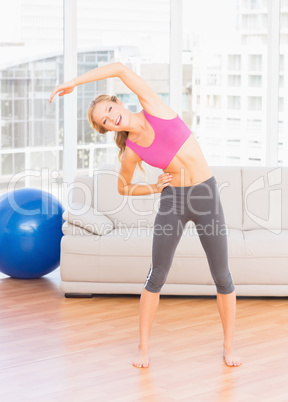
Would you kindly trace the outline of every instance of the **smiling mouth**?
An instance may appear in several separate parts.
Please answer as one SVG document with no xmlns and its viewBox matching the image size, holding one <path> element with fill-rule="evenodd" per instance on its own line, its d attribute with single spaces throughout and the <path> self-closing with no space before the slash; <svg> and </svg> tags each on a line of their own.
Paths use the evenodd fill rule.
<svg viewBox="0 0 288 402">
<path fill-rule="evenodd" d="M 120 125 L 121 119 L 122 121 L 122 117 L 120 114 L 118 118 L 117 117 L 116 125 Z"/>
</svg>

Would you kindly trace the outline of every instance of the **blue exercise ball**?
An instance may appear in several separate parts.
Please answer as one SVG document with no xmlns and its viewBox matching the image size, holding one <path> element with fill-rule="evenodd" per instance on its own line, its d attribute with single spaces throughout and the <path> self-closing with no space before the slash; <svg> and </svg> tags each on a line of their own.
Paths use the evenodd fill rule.
<svg viewBox="0 0 288 402">
<path fill-rule="evenodd" d="M 40 277 L 51 272 L 59 266 L 60 260 L 60 243 L 63 235 L 62 230 L 62 225 L 64 221 L 62 215 L 64 210 L 61 204 L 55 196 L 45 191 L 33 188 L 25 188 L 7 192 L 0 197 L 0 271 L 11 277 L 27 279 Z"/>
</svg>

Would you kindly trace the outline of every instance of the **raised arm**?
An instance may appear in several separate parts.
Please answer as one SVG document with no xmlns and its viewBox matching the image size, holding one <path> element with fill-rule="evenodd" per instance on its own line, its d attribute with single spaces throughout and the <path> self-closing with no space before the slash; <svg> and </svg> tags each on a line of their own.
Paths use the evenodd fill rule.
<svg viewBox="0 0 288 402">
<path fill-rule="evenodd" d="M 101 66 L 89 71 L 88 72 L 62 84 L 57 86 L 52 92 L 50 96 L 49 102 L 51 103 L 55 95 L 59 92 L 59 96 L 63 96 L 63 95 L 71 93 L 76 86 L 91 82 L 92 82 L 108 78 L 116 77 L 120 77 L 120 73 L 124 65 L 120 62 L 111 63 L 106 65 Z"/>
<path fill-rule="evenodd" d="M 49 102 L 51 103 L 54 97 L 58 92 L 60 96 L 71 93 L 76 86 L 108 78 L 119 77 L 122 81 L 130 90 L 136 94 L 143 108 L 149 112 L 152 109 L 148 108 L 152 105 L 156 106 L 158 110 L 171 110 L 157 93 L 137 74 L 132 70 L 120 62 L 114 62 L 91 70 L 71 80 L 59 85 L 52 91 Z"/>
</svg>

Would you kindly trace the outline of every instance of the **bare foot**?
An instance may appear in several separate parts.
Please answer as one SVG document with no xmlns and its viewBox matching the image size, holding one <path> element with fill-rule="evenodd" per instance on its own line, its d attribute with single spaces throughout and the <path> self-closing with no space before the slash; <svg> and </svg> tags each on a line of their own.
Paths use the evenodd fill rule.
<svg viewBox="0 0 288 402">
<path fill-rule="evenodd" d="M 234 355 L 232 348 L 225 348 L 224 346 L 223 351 L 223 357 L 226 364 L 227 365 L 231 367 L 238 366 L 240 366 L 242 363 L 241 359 L 238 357 Z"/>
<path fill-rule="evenodd" d="M 147 368 L 149 365 L 149 357 L 148 350 L 146 349 L 142 349 L 140 345 L 138 347 L 138 353 L 134 360 L 133 361 L 132 365 L 138 368 Z"/>
</svg>

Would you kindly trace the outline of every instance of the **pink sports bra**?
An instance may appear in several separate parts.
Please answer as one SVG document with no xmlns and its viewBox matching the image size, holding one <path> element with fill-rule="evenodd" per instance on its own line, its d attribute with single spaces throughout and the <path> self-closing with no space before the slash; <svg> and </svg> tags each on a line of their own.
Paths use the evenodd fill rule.
<svg viewBox="0 0 288 402">
<path fill-rule="evenodd" d="M 178 114 L 174 119 L 164 119 L 148 114 L 143 108 L 144 116 L 154 131 L 155 136 L 151 145 L 147 147 L 140 146 L 127 138 L 126 141 L 126 145 L 134 151 L 142 160 L 155 167 L 161 168 L 163 170 L 167 168 L 169 164 L 180 148 L 189 137 L 191 135 L 191 131 Z"/>
</svg>

